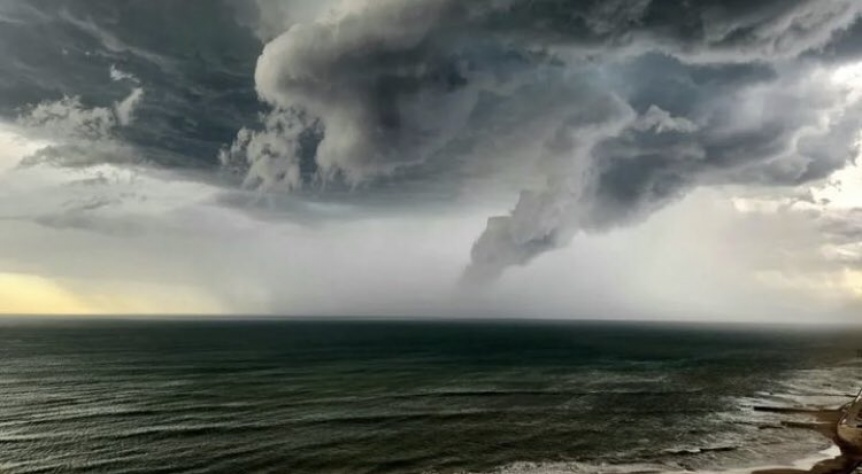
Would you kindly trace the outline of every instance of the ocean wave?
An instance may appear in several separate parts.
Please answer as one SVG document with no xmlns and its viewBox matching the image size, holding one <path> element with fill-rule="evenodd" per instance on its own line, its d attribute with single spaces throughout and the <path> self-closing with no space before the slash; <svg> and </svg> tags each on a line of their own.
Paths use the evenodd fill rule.
<svg viewBox="0 0 862 474">
<path fill-rule="evenodd" d="M 518 463 L 507 466 L 493 472 L 493 474 L 752 474 L 773 469 L 791 469 L 808 470 L 818 463 L 838 456 L 840 452 L 836 446 L 785 465 L 764 465 L 737 469 L 717 470 L 699 470 L 695 471 L 663 464 L 600 464 L 573 462 L 569 463 Z"/>
<path fill-rule="evenodd" d="M 810 428 L 811 424 L 801 422 L 798 418 L 808 418 L 825 409 L 836 408 L 845 403 L 857 387 L 860 362 L 856 360 L 847 360 L 828 367 L 799 369 L 791 372 L 767 391 L 750 396 L 733 398 L 730 410 L 715 414 L 716 418 L 726 419 L 748 430 L 741 434 L 724 433 L 726 440 L 715 439 L 711 444 L 681 446 L 650 454 L 639 452 L 608 458 L 609 462 L 519 462 L 493 470 L 489 474 L 756 474 L 773 470 L 809 470 L 818 463 L 837 457 L 842 453 L 835 445 L 806 457 L 785 463 L 775 461 L 782 458 L 782 454 L 802 448 L 826 444 L 826 440 L 806 430 L 796 430 L 792 428 Z M 704 459 L 713 460 L 715 467 L 705 467 Z M 763 430 L 771 428 L 781 433 L 767 435 Z M 700 459 L 689 464 L 688 459 Z"/>
</svg>

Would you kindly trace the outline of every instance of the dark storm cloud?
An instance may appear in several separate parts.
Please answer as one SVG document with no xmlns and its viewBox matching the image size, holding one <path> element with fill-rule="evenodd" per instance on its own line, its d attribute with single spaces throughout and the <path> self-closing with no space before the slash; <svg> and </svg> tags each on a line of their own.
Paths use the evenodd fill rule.
<svg viewBox="0 0 862 474">
<path fill-rule="evenodd" d="M 279 109 L 299 107 L 320 118 L 327 130 L 316 153 L 321 172 L 354 183 L 394 172 L 399 168 L 422 163 L 436 155 L 463 133 L 468 119 L 477 112 L 482 94 L 498 94 L 499 87 L 511 86 L 498 100 L 507 99 L 525 82 L 536 81 L 535 69 L 549 66 L 549 51 L 577 66 L 589 55 L 601 61 L 658 50 L 691 62 L 744 62 L 791 57 L 826 44 L 834 32 L 850 25 L 861 7 L 855 2 L 772 1 L 768 2 L 716 2 L 622 1 L 499 0 L 464 3 L 450 0 L 386 1 L 365 3 L 347 2 L 337 19 L 296 24 L 267 45 L 257 65 L 256 80 L 259 96 Z M 498 60 L 508 55 L 519 58 L 520 64 Z M 286 161 L 300 161 L 279 153 Z"/>
<path fill-rule="evenodd" d="M 641 219 L 698 184 L 794 185 L 827 176 L 852 157 L 861 112 L 830 84 L 829 72 L 820 71 L 820 56 L 835 58 L 828 51 L 842 49 L 862 9 L 855 0 L 821 1 L 808 0 L 734 1 L 637 0 L 631 1 L 496 0 L 461 2 L 452 0 L 335 2 L 315 20 L 285 22 L 285 32 L 269 41 L 259 59 L 255 76 L 258 95 L 274 109 L 262 130 L 242 132 L 231 153 L 223 155 L 225 163 L 250 163 L 250 180 L 268 187 L 293 189 L 309 184 L 301 171 L 311 149 L 318 179 L 356 184 L 450 163 L 461 170 L 516 168 L 536 178 L 509 216 L 493 218 L 474 249 L 469 279 L 493 279 L 510 265 L 526 263 L 539 254 L 567 243 L 575 232 L 606 229 Z M 302 146 L 298 138 L 310 121 L 319 133 L 313 147 Z M 289 119 L 302 111 L 305 123 Z"/>
<path fill-rule="evenodd" d="M 5 112 L 45 101 L 81 95 L 84 109 L 98 111 L 121 101 L 132 86 L 144 89 L 133 126 L 115 128 L 116 139 L 128 141 L 163 165 L 211 166 L 217 147 L 238 136 L 219 153 L 222 168 L 244 174 L 247 187 L 295 192 L 302 188 L 363 203 L 400 198 L 406 208 L 422 204 L 434 193 L 472 197 L 476 179 L 507 181 L 524 189 L 511 214 L 493 218 L 474 248 L 470 279 L 486 280 L 568 242 L 577 232 L 600 231 L 638 221 L 697 186 L 726 184 L 790 186 L 825 177 L 845 164 L 853 151 L 862 111 L 829 76 L 836 66 L 858 59 L 860 1 L 852 0 L 245 0 L 165 2 L 93 2 L 82 0 L 57 3 L 11 0 L 0 6 L 0 44 L 9 60 L 0 65 L 0 93 Z M 110 81 L 109 72 L 114 65 L 140 82 Z"/>
<path fill-rule="evenodd" d="M 716 0 L 693 1 L 685 0 L 613 0 L 573 1 L 561 0 L 527 1 L 511 0 L 495 3 L 504 7 L 494 12 L 503 17 L 498 23 L 503 31 L 519 32 L 529 39 L 556 39 L 563 46 L 593 45 L 603 50 L 610 46 L 627 46 L 637 50 L 658 48 L 699 61 L 730 60 L 745 60 L 794 56 L 827 43 L 835 32 L 851 25 L 859 12 L 859 5 L 851 0 L 828 1 L 806 0 L 770 0 L 754 1 Z"/>
<path fill-rule="evenodd" d="M 213 166 L 220 145 L 231 138 L 242 124 L 255 120 L 258 109 L 251 73 L 261 45 L 251 32 L 236 22 L 234 9 L 220 1 L 200 0 L 156 2 L 65 0 L 4 0 L 0 5 L 0 88 L 0 118 L 9 119 L 37 103 L 79 97 L 86 107 L 104 107 L 128 95 L 127 81 L 113 81 L 109 72 L 115 67 L 136 77 L 147 93 L 138 110 L 139 125 L 122 130 L 123 139 L 137 146 L 149 161 L 168 166 L 192 167 Z"/>
</svg>

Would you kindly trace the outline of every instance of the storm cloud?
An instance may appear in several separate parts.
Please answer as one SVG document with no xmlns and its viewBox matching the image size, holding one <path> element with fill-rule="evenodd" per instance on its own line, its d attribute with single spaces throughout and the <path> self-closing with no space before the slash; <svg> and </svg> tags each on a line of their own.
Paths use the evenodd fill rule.
<svg viewBox="0 0 862 474">
<path fill-rule="evenodd" d="M 257 62 L 255 81 L 258 97 L 272 108 L 260 126 L 242 130 L 233 146 L 221 153 L 224 165 L 247 170 L 246 185 L 272 190 L 341 183 L 351 186 L 418 175 L 426 180 L 464 180 L 459 193 L 469 198 L 471 177 L 517 172 L 522 192 L 510 214 L 491 218 L 484 233 L 476 241 L 465 279 L 480 282 L 494 280 L 509 266 L 525 264 L 544 252 L 566 245 L 578 232 L 595 232 L 637 222 L 696 187 L 706 185 L 794 186 L 828 176 L 853 158 L 862 110 L 851 90 L 834 80 L 834 47 L 844 43 L 862 10 L 856 1 L 775 0 L 758 2 L 658 0 L 617 1 L 507 0 L 464 2 L 449 0 L 346 0 L 293 9 L 303 14 L 272 20 L 273 11 L 290 12 L 292 3 L 258 2 L 262 15 L 258 31 L 269 40 Z"/>
<path fill-rule="evenodd" d="M 831 188 L 837 170 L 852 169 L 862 117 L 861 3 L 848 0 L 689 1 L 677 0 L 578 1 L 546 0 L 192 0 L 164 3 L 65 1 L 62 8 L 42 2 L 9 0 L 0 4 L 0 45 L 9 60 L 0 65 L 0 150 L 4 189 L 0 201 L 5 268 L 70 280 L 139 280 L 171 285 L 163 275 L 174 273 L 178 284 L 213 294 L 226 311 L 283 314 L 453 315 L 468 314 L 643 315 L 694 312 L 787 314 L 787 308 L 854 300 L 860 263 L 859 216 L 848 203 L 862 182 Z M 74 234 L 78 246 L 55 245 Z M 80 268 L 83 254 L 92 255 L 92 263 Z"/>
</svg>

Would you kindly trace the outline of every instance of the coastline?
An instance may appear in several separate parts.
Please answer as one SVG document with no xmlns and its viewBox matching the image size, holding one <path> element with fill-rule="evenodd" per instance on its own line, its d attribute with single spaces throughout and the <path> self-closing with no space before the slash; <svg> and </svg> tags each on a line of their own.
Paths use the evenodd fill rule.
<svg viewBox="0 0 862 474">
<path fill-rule="evenodd" d="M 753 411 L 791 415 L 803 415 L 811 418 L 812 422 L 782 421 L 781 425 L 786 428 L 808 430 L 818 434 L 831 442 L 831 446 L 812 455 L 784 464 L 773 464 L 753 467 L 710 470 L 681 470 L 654 464 L 627 464 L 615 465 L 611 464 L 567 463 L 519 463 L 505 467 L 493 472 L 495 474 L 851 474 L 862 462 L 862 458 L 853 455 L 846 447 L 842 449 L 842 444 L 837 437 L 837 424 L 843 413 L 841 408 L 834 409 L 816 408 L 793 408 L 769 406 L 753 406 Z"/>
<path fill-rule="evenodd" d="M 751 471 L 752 474 L 851 474 L 862 463 L 862 459 L 852 451 L 852 447 L 847 446 L 839 440 L 837 429 L 838 423 L 843 413 L 841 408 L 835 409 L 788 409 L 764 407 L 755 407 L 755 410 L 788 413 L 805 414 L 811 417 L 815 422 L 808 423 L 783 422 L 784 426 L 794 428 L 809 429 L 818 433 L 832 442 L 833 446 L 818 456 L 795 463 L 790 467 L 772 467 L 759 469 Z"/>
</svg>

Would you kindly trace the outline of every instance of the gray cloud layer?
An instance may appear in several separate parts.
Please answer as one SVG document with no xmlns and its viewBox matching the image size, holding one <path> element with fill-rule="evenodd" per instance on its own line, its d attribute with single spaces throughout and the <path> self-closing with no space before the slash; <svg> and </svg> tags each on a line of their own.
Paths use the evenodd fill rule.
<svg viewBox="0 0 862 474">
<path fill-rule="evenodd" d="M 258 130 L 243 130 L 234 145 L 222 154 L 223 164 L 248 169 L 247 185 L 294 190 L 309 185 L 340 182 L 352 186 L 384 178 L 395 181 L 412 173 L 442 180 L 517 168 L 524 191 L 510 215 L 491 218 L 483 235 L 477 240 L 466 276 L 469 281 L 493 280 L 509 266 L 525 264 L 542 253 L 566 244 L 576 232 L 601 230 L 639 220 L 698 185 L 723 184 L 794 185 L 828 176 L 852 157 L 862 112 L 846 91 L 832 84 L 819 52 L 841 43 L 862 12 L 862 4 L 854 0 L 773 0 L 756 2 L 660 0 L 613 1 L 515 0 L 398 0 L 325 2 L 316 9 L 301 1 L 273 3 L 260 0 L 260 11 L 270 16 L 259 24 L 261 37 L 270 39 L 259 59 L 255 76 L 257 92 L 273 109 Z M 297 12 L 273 19 L 274 12 Z"/>
<path fill-rule="evenodd" d="M 0 45 L 33 43 L 0 67 L 0 102 L 14 100 L 18 126 L 8 128 L 0 208 L 4 271 L 33 272 L 99 289 L 104 281 L 124 280 L 206 290 L 227 311 L 284 314 L 638 316 L 688 317 L 705 312 L 726 317 L 811 314 L 858 297 L 860 217 L 857 212 L 820 203 L 815 185 L 853 157 L 859 127 L 862 68 L 835 73 L 859 60 L 859 5 L 849 1 L 736 1 L 366 0 L 194 0 L 166 3 L 68 1 L 61 13 L 36 2 L 11 0 L 0 6 Z M 781 211 L 749 212 L 724 192 L 727 184 L 731 193 L 784 203 Z M 220 166 L 245 178 L 246 191 L 216 179 L 210 160 L 222 144 Z M 22 40 L 9 32 L 65 32 L 43 43 Z M 529 262 L 535 263 L 481 292 L 469 291 Z M 17 23 L 29 8 L 45 17 L 40 23 Z M 9 81 L 36 87 L 31 95 L 16 94 Z M 16 170 L 18 149 L 37 150 Z M 472 249 L 461 292 L 452 293 Z M 46 56 L 55 44 L 70 45 L 63 55 Z M 65 60 L 92 69 L 89 74 L 61 65 Z M 195 17 L 194 28 L 168 28 Z M 171 34 L 150 36 L 157 23 Z M 552 259 L 536 257 L 568 245 Z M 149 164 L 185 170 L 153 170 Z"/>
</svg>

